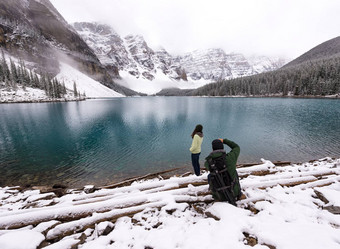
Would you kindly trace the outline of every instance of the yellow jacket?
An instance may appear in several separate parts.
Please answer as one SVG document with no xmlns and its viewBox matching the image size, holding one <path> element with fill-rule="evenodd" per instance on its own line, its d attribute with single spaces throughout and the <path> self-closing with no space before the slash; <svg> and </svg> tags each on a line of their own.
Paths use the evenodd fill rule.
<svg viewBox="0 0 340 249">
<path fill-rule="evenodd" d="M 196 134 L 195 133 L 193 140 L 192 139 L 192 144 L 189 150 L 190 150 L 192 154 L 196 154 L 201 152 L 201 145 L 203 141 L 203 135 L 202 137 Z"/>
</svg>

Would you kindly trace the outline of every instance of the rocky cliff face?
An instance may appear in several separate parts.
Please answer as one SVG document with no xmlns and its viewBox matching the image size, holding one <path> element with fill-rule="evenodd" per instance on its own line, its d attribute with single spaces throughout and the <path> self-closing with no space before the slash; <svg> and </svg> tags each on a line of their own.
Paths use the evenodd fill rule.
<svg viewBox="0 0 340 249">
<path fill-rule="evenodd" d="M 187 80 L 187 75 L 185 70 L 183 66 L 171 55 L 163 48 L 155 52 L 156 55 L 155 60 L 159 63 L 155 63 L 157 64 L 159 69 L 166 75 L 168 75 L 171 79 L 188 81 Z"/>
<path fill-rule="evenodd" d="M 186 78 L 182 75 L 183 70 L 180 66 L 175 64 L 171 55 L 164 49 L 157 51 L 153 51 L 147 44 L 142 36 L 138 35 L 129 35 L 122 39 L 110 26 L 96 23 L 75 23 L 74 27 L 84 40 L 93 50 L 104 65 L 108 66 L 115 67 L 120 71 L 126 71 L 137 78 L 142 78 L 150 80 L 155 79 L 155 76 L 159 71 L 174 79 Z"/>
<path fill-rule="evenodd" d="M 154 51 L 150 48 L 148 46 L 144 40 L 143 37 L 138 35 L 136 36 L 128 35 L 130 36 L 125 37 L 125 41 L 127 46 L 127 49 L 133 60 L 132 64 L 134 64 L 133 62 L 138 65 L 136 68 L 136 74 L 139 78 L 141 72 L 143 77 L 148 78 L 146 79 L 153 80 L 154 78 L 154 74 L 156 73 L 155 69 L 155 65 L 153 59 L 154 55 L 155 55 Z M 139 66 L 140 70 L 138 70 L 138 66 Z"/>
<path fill-rule="evenodd" d="M 2 44 L 10 53 L 25 57 L 28 61 L 32 56 L 32 60 L 41 66 L 41 70 L 45 65 L 53 64 L 49 69 L 55 73 L 59 70 L 55 66 L 58 60 L 57 56 L 62 54 L 67 55 L 77 62 L 85 69 L 91 69 L 92 73 L 99 72 L 105 74 L 96 56 L 88 46 L 71 27 L 66 22 L 54 8 L 49 1 L 21 0 L 16 1 L 4 0 L 0 3 L 1 14 Z"/>
<path fill-rule="evenodd" d="M 33 63 L 37 71 L 47 72 L 53 74 L 57 74 L 58 63 L 53 54 L 53 50 L 51 44 L 51 38 L 48 40 L 43 37 L 43 31 L 39 29 L 39 25 L 35 26 L 39 21 L 34 20 L 34 15 L 37 11 L 38 7 L 36 1 L 18 1 L 4 0 L 0 2 L 0 44 L 1 48 L 7 51 L 14 56 L 22 58 Z M 40 7 L 46 11 L 46 7 L 42 5 Z"/>
<path fill-rule="evenodd" d="M 80 34 L 82 38 L 86 43 L 95 53 L 102 64 L 115 70 L 114 76 L 118 76 L 118 70 L 121 70 L 129 65 L 128 53 L 125 48 L 124 41 L 120 38 L 118 34 L 112 30 L 109 26 L 105 25 L 97 25 L 93 23 L 75 23 L 74 26 L 75 30 Z"/>
<path fill-rule="evenodd" d="M 198 50 L 179 56 L 170 55 L 164 48 L 156 51 L 150 48 L 142 36 L 138 35 L 132 35 L 122 38 L 109 26 L 96 23 L 75 23 L 74 27 L 84 40 L 93 50 L 100 59 L 103 64 L 118 68 L 119 71 L 126 71 L 137 78 L 144 78 L 153 81 L 158 73 L 162 73 L 171 79 L 180 80 L 189 80 L 196 81 L 202 79 L 209 81 L 215 81 L 221 79 L 226 79 L 250 75 L 263 72 L 277 69 L 283 65 L 284 61 L 277 59 L 271 59 L 263 56 L 259 57 L 246 58 L 244 55 L 236 53 L 227 54 L 221 49 Z"/>
<path fill-rule="evenodd" d="M 195 52 L 188 53 L 183 56 L 179 56 L 176 58 L 177 62 L 185 68 L 188 77 L 194 80 L 199 80 L 202 78 L 206 80 L 216 80 L 220 78 L 226 78 L 232 76 L 231 68 L 228 64 L 226 60 L 226 55 L 222 49 L 212 49 L 204 51 L 200 50 L 193 51 Z"/>
</svg>

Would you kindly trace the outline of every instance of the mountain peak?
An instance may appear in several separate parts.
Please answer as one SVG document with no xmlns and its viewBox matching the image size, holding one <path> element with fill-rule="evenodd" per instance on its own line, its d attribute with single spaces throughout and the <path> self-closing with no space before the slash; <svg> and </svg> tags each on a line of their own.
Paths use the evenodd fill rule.
<svg viewBox="0 0 340 249">
<path fill-rule="evenodd" d="M 107 35 L 113 35 L 118 36 L 118 35 L 110 25 L 94 22 L 76 22 L 72 24 L 74 28 L 75 28 L 77 32 L 82 32 L 86 31 L 91 32 L 95 32 L 99 34 L 104 36 Z"/>
</svg>

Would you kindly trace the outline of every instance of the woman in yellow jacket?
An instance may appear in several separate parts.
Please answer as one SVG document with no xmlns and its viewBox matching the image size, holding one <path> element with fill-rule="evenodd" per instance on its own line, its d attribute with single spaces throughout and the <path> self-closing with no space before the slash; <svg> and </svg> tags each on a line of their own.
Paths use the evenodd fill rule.
<svg viewBox="0 0 340 249">
<path fill-rule="evenodd" d="M 200 174 L 200 169 L 199 158 L 201 151 L 201 146 L 203 139 L 203 134 L 202 129 L 203 131 L 203 126 L 199 124 L 197 124 L 192 134 L 191 133 L 192 140 L 192 144 L 190 148 L 191 154 L 192 163 L 194 170 L 195 173 L 198 177 Z"/>
</svg>

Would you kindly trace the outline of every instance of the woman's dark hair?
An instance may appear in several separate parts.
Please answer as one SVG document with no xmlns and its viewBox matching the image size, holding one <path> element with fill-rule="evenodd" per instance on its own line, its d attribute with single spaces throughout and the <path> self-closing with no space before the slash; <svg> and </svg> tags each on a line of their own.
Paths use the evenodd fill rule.
<svg viewBox="0 0 340 249">
<path fill-rule="evenodd" d="M 196 125 L 196 126 L 194 130 L 191 135 L 192 139 L 196 133 L 202 133 L 203 127 L 201 124 L 200 124 Z"/>
</svg>

